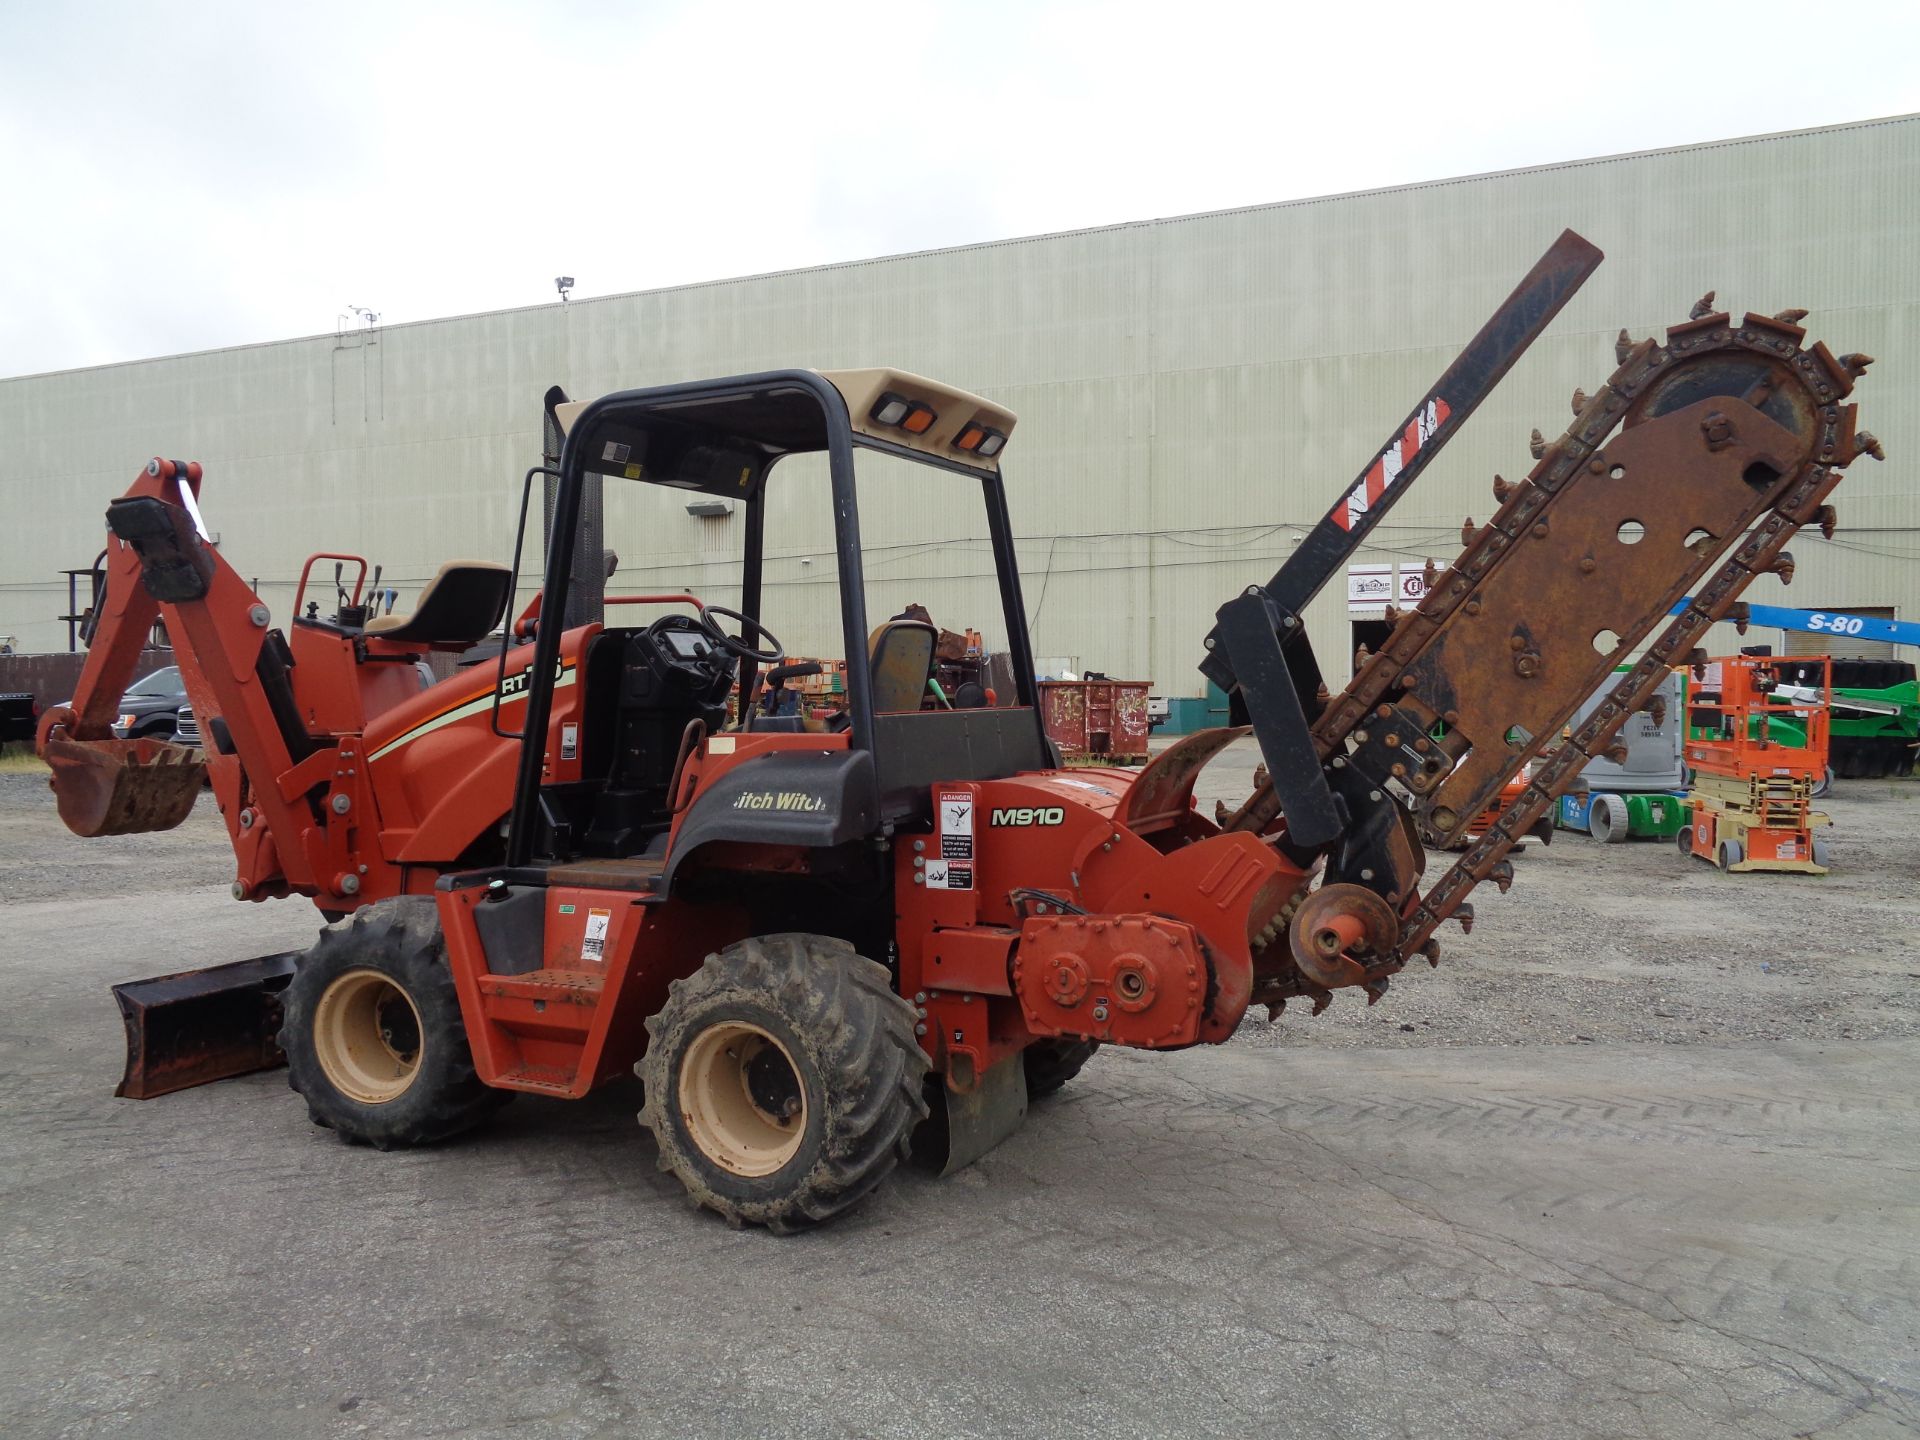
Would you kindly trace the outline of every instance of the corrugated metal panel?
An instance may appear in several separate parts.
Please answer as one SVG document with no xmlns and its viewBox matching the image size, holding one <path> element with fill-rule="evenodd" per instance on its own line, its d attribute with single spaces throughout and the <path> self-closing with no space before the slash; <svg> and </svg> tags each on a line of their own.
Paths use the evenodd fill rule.
<svg viewBox="0 0 1920 1440">
<path fill-rule="evenodd" d="M 1920 116 L 1882 122 L 1012 242 L 0 382 L 0 432 L 11 442 L 0 478 L 0 629 L 32 648 L 62 644 L 60 567 L 86 563 L 100 544 L 100 511 L 151 453 L 201 459 L 208 467 L 207 514 L 233 560 L 284 616 L 301 556 L 317 547 L 367 550 L 407 592 L 452 555 L 507 559 L 521 472 L 539 456 L 539 396 L 556 381 L 578 397 L 670 380 L 796 365 L 900 364 L 982 391 L 1022 415 L 1007 467 L 1037 648 L 1116 675 L 1155 678 L 1162 693 L 1200 695 L 1197 643 L 1220 602 L 1267 576 L 1562 226 L 1580 228 L 1612 257 L 1358 558 L 1451 558 L 1462 516 L 1486 517 L 1493 472 L 1523 473 L 1527 430 L 1562 426 L 1569 394 L 1611 370 L 1613 333 L 1671 323 L 1710 285 L 1735 307 L 1809 306 L 1822 339 L 1879 356 L 1862 404 L 1892 459 L 1858 466 L 1841 491 L 1842 533 L 1799 540 L 1797 585 L 1757 584 L 1755 601 L 1916 611 L 1920 553 Z M 863 468 L 863 524 L 875 619 L 916 600 L 953 628 L 1001 629 L 974 489 L 951 476 Z M 779 472 L 768 519 L 768 622 L 798 654 L 839 648 L 837 582 L 822 468 L 804 459 Z M 607 542 L 622 558 L 615 590 L 693 589 L 737 600 L 739 520 L 696 520 L 676 493 L 610 491 Z M 1338 582 L 1310 609 L 1309 624 L 1332 678 L 1345 676 L 1350 635 Z"/>
</svg>

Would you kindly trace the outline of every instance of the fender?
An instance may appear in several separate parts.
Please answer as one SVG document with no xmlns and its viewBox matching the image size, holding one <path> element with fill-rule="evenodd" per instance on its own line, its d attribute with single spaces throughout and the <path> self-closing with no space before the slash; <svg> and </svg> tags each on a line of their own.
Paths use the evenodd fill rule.
<svg viewBox="0 0 1920 1440">
<path fill-rule="evenodd" d="M 880 820 L 872 753 L 863 750 L 803 751 L 776 749 L 730 767 L 700 790 L 674 832 L 664 879 L 669 887 L 682 863 L 702 846 L 715 841 L 735 841 L 757 845 L 829 848 L 874 834 Z"/>
</svg>

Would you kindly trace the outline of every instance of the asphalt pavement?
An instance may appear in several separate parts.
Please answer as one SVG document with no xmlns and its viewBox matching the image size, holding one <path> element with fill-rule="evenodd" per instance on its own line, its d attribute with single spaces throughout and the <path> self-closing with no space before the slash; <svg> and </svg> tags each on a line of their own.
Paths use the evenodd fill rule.
<svg viewBox="0 0 1920 1440">
<path fill-rule="evenodd" d="M 9 889 L 0 911 L 0 1432 L 19 1437 L 1077 1436 L 1892 1436 L 1920 1429 L 1920 1041 L 1307 1050 L 1240 1044 L 1167 1056 L 1105 1052 L 1005 1145 L 954 1178 L 897 1175 L 866 1208 L 821 1233 L 783 1240 L 688 1210 L 633 1117 L 639 1097 L 622 1085 L 575 1104 L 521 1098 L 483 1132 L 434 1150 L 377 1154 L 315 1129 L 277 1071 L 142 1103 L 112 1099 L 122 1048 L 109 982 L 304 943 L 316 923 L 300 905 L 235 906 L 217 886 L 152 885 L 122 867 L 123 894 L 38 900 Z"/>
</svg>

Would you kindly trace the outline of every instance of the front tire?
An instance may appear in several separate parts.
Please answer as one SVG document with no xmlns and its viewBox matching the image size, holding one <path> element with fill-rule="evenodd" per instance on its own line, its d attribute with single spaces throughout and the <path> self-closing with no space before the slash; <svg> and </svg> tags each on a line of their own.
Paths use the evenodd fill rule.
<svg viewBox="0 0 1920 1440">
<path fill-rule="evenodd" d="M 434 903 L 430 898 L 413 896 L 378 901 L 327 927 L 301 959 L 283 996 L 284 1020 L 279 1040 L 288 1061 L 290 1085 L 306 1099 L 312 1119 L 348 1140 L 386 1149 L 432 1143 L 471 1128 L 511 1096 L 482 1084 L 476 1075 Z"/>
<path fill-rule="evenodd" d="M 839 940 L 804 934 L 778 934 L 740 941 L 711 956 L 693 976 L 672 983 L 666 1005 L 648 1021 L 649 1049 L 637 1068 L 647 1101 L 639 1117 L 658 1142 L 661 1167 L 679 1177 L 692 1200 L 737 1225 L 762 1223 L 779 1234 L 818 1225 L 857 1205 L 907 1156 L 911 1131 L 928 1110 L 922 1092 L 929 1061 L 914 1035 L 915 1011 L 892 988 L 888 971 Z"/>
</svg>

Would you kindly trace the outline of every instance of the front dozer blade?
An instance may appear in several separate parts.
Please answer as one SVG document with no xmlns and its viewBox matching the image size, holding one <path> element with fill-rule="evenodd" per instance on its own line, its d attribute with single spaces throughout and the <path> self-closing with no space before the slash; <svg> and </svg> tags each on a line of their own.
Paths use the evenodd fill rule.
<svg viewBox="0 0 1920 1440">
<path fill-rule="evenodd" d="M 285 1061 L 277 1040 L 283 1014 L 279 996 L 293 974 L 298 952 L 286 952 L 218 966 L 125 983 L 112 987 L 128 1034 L 125 1075 L 114 1093 L 123 1098 L 146 1099 L 206 1083 L 277 1066 Z"/>
<path fill-rule="evenodd" d="M 180 824 L 190 811 L 204 783 L 207 768 L 198 750 L 148 738 L 128 740 L 48 740 L 42 754 L 52 771 L 52 784 L 61 820 L 73 833 L 88 838 L 168 830 Z"/>
</svg>

